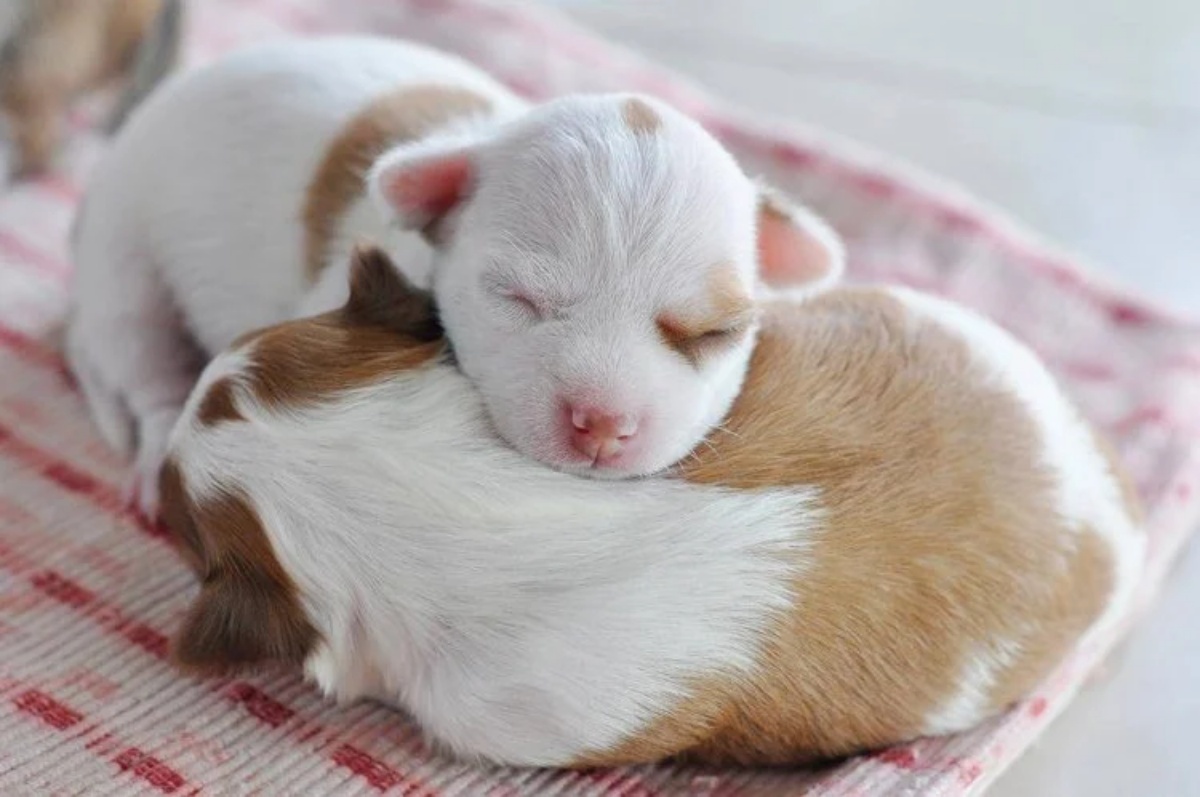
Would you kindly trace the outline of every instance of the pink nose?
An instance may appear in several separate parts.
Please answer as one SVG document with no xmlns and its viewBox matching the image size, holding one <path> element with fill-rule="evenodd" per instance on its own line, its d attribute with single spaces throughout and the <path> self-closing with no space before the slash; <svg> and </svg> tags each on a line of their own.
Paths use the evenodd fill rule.
<svg viewBox="0 0 1200 797">
<path fill-rule="evenodd" d="M 580 453 L 588 457 L 596 464 L 603 464 L 619 455 L 624 447 L 636 434 L 638 427 L 638 420 L 631 415 L 609 413 L 589 408 L 571 407 L 569 411 L 572 425 L 571 440 L 573 447 Z"/>
</svg>

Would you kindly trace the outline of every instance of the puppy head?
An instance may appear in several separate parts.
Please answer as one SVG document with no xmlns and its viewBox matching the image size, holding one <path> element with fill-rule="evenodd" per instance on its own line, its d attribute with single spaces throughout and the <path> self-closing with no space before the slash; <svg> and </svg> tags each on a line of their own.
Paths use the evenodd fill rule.
<svg viewBox="0 0 1200 797">
<path fill-rule="evenodd" d="M 238 444 L 239 457 L 223 460 L 221 448 L 212 448 L 210 435 L 230 424 L 241 424 L 254 417 L 256 423 L 269 424 L 273 413 L 295 406 L 321 402 L 354 388 L 434 361 L 441 350 L 441 332 L 430 296 L 411 288 L 379 250 L 359 250 L 352 266 L 349 298 L 342 308 L 323 315 L 277 325 L 245 336 L 208 366 L 176 427 L 160 480 L 163 516 L 185 558 L 203 584 L 173 644 L 173 658 L 181 667 L 202 673 L 219 673 L 269 661 L 302 664 L 312 655 L 326 635 L 306 609 L 298 586 L 278 555 L 273 541 L 286 529 L 269 529 L 256 507 L 256 496 L 244 488 L 242 475 L 254 466 L 253 452 Z"/>
<path fill-rule="evenodd" d="M 395 149 L 377 162 L 368 181 L 375 198 L 402 227 L 422 230 L 437 250 L 432 284 L 463 370 L 479 387 L 497 430 L 521 451 L 556 467 L 602 477 L 626 477 L 654 472 L 679 460 L 724 416 L 740 386 L 753 345 L 757 322 L 755 300 L 762 290 L 815 290 L 838 279 L 842 251 L 835 236 L 818 219 L 749 181 L 729 154 L 694 122 L 651 99 L 614 95 L 564 98 L 543 106 L 492 135 L 428 141 Z"/>
</svg>

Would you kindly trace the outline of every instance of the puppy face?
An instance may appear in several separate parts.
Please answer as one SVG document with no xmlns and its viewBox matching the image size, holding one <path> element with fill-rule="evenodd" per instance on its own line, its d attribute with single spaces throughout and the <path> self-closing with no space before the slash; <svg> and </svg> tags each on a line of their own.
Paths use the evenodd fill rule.
<svg viewBox="0 0 1200 797">
<path fill-rule="evenodd" d="M 721 146 L 692 121 L 652 101 L 626 96 L 563 99 L 542 107 L 484 140 L 424 143 L 390 152 L 375 166 L 370 183 L 377 198 L 403 225 L 423 230 L 439 251 L 432 280 L 444 322 L 464 372 L 479 386 L 496 429 L 519 450 L 554 467 L 600 477 L 618 478 L 655 472 L 681 459 L 723 418 L 740 387 L 754 343 L 757 324 L 755 299 L 763 284 L 812 290 L 833 280 L 841 270 L 840 246 L 824 224 L 755 187 Z"/>
</svg>

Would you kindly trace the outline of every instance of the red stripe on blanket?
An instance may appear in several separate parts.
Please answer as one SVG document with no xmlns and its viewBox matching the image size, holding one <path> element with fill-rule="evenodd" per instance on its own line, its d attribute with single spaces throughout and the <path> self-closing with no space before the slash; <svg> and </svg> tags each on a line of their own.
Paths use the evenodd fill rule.
<svg viewBox="0 0 1200 797">
<path fill-rule="evenodd" d="M 418 782 L 409 780 L 403 774 L 358 748 L 348 744 L 342 744 L 333 753 L 332 760 L 338 765 L 346 768 L 363 779 L 371 786 L 381 792 L 385 792 L 398 785 L 404 785 L 398 793 L 410 797 L 434 794 Z"/>
<path fill-rule="evenodd" d="M 121 772 L 130 772 L 165 794 L 173 794 L 188 783 L 178 771 L 158 759 L 134 747 L 126 747 L 112 761 Z M 21 712 L 37 718 L 56 730 L 63 731 L 74 728 L 84 719 L 84 714 L 39 689 L 31 687 L 14 698 L 13 703 Z M 106 758 L 115 747 L 123 746 L 111 732 L 105 732 L 83 745 L 84 749 L 101 758 Z M 94 725 L 83 728 L 80 732 L 84 737 L 100 729 Z"/>
<path fill-rule="evenodd" d="M 258 719 L 273 727 L 279 727 L 295 716 L 295 711 L 271 697 L 258 688 L 248 683 L 240 682 L 232 685 L 227 693 L 231 699 L 245 707 L 246 711 Z"/>
<path fill-rule="evenodd" d="M 884 762 L 904 770 L 912 770 L 918 765 L 918 754 L 909 746 L 900 746 L 886 749 L 870 755 L 872 759 Z"/>
<path fill-rule="evenodd" d="M 34 270 L 47 273 L 60 280 L 66 279 L 71 272 L 69 266 L 61 260 L 35 247 L 23 240 L 10 230 L 0 228 L 0 253 L 7 255 L 17 263 L 32 266 Z"/>
<path fill-rule="evenodd" d="M 141 622 L 128 617 L 122 610 L 98 597 L 94 592 L 53 570 L 43 570 L 30 577 L 30 584 L 37 590 L 64 605 L 77 610 L 94 621 L 105 630 L 120 636 L 128 642 L 163 661 L 168 657 L 169 641 L 164 634 Z"/>
<path fill-rule="evenodd" d="M 37 572 L 29 578 L 33 588 L 94 621 L 101 629 L 119 636 L 160 660 L 167 660 L 169 653 L 169 640 L 166 635 L 146 624 L 130 617 L 120 608 L 108 602 L 91 590 L 57 571 L 46 569 Z M 233 702 L 244 707 L 248 714 L 271 728 L 279 728 L 294 718 L 299 720 L 287 735 L 297 744 L 304 744 L 319 735 L 322 729 L 319 725 L 258 687 L 245 682 L 238 682 L 224 689 L 224 694 Z M 377 788 L 383 783 L 404 784 L 403 794 L 413 797 L 432 797 L 436 792 L 404 776 L 384 763 L 350 745 L 341 745 L 330 758 L 335 765 L 351 769 Z M 27 698 L 28 707 L 17 706 L 31 713 L 45 712 L 47 722 L 71 717 L 70 709 L 59 711 L 59 705 L 52 700 L 35 700 L 39 692 L 30 692 L 35 697 Z M 12 562 L 22 563 L 26 560 L 0 543 L 0 566 Z"/>
<path fill-rule="evenodd" d="M 165 634 L 142 622 L 129 617 L 124 610 L 106 601 L 91 590 L 55 570 L 42 570 L 30 577 L 30 583 L 38 591 L 89 618 L 103 630 L 117 635 L 156 658 L 165 661 L 169 654 L 169 639 Z M 276 728 L 298 715 L 297 711 L 249 683 L 240 682 L 227 689 L 225 694 L 235 702 L 244 706 L 249 714 L 270 727 Z M 58 711 L 53 701 L 39 703 L 33 698 L 42 693 L 31 692 L 29 712 L 44 705 L 50 719 L 69 716 L 69 712 Z M 297 737 L 298 742 L 308 741 L 314 734 L 308 733 Z M 313 724 L 304 718 L 297 731 Z M 10 557 L 2 556 L 0 564 L 6 564 Z M 0 553 L 8 552 L 0 546 Z"/>
<path fill-rule="evenodd" d="M 173 794 L 187 784 L 185 779 L 177 772 L 158 759 L 134 747 L 129 747 L 112 760 L 122 772 L 128 772 L 143 780 L 164 794 Z"/>
<path fill-rule="evenodd" d="M 32 716 L 36 717 L 57 730 L 65 730 L 78 724 L 84 718 L 81 713 L 69 707 L 47 694 L 37 689 L 30 689 L 13 698 L 13 702 L 17 709 Z"/>
<path fill-rule="evenodd" d="M 65 360 L 54 350 L 22 332 L 0 325 L 0 345 L 23 359 L 42 366 L 65 369 Z"/>
<path fill-rule="evenodd" d="M 604 794 L 614 797 L 655 797 L 656 792 L 646 787 L 640 777 L 627 771 L 619 769 L 609 769 L 578 773 L 584 781 L 604 788 Z"/>
<path fill-rule="evenodd" d="M 17 436 L 13 429 L 0 424 L 0 446 L 7 448 L 28 467 L 36 471 L 42 477 L 55 483 L 63 490 L 84 498 L 100 509 L 128 520 L 149 536 L 168 541 L 169 535 L 163 526 L 140 517 L 128 507 L 117 489 L 100 481 L 73 464 L 62 460 Z"/>
</svg>

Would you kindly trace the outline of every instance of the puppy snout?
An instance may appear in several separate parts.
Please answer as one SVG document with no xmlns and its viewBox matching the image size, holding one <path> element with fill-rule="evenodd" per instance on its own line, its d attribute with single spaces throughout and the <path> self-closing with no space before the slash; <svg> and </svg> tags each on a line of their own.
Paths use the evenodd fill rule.
<svg viewBox="0 0 1200 797">
<path fill-rule="evenodd" d="M 635 437 L 640 423 L 635 415 L 605 409 L 585 406 L 568 406 L 570 426 L 568 430 L 572 445 L 577 451 L 592 460 L 594 465 L 604 465 L 619 456 Z"/>
</svg>

